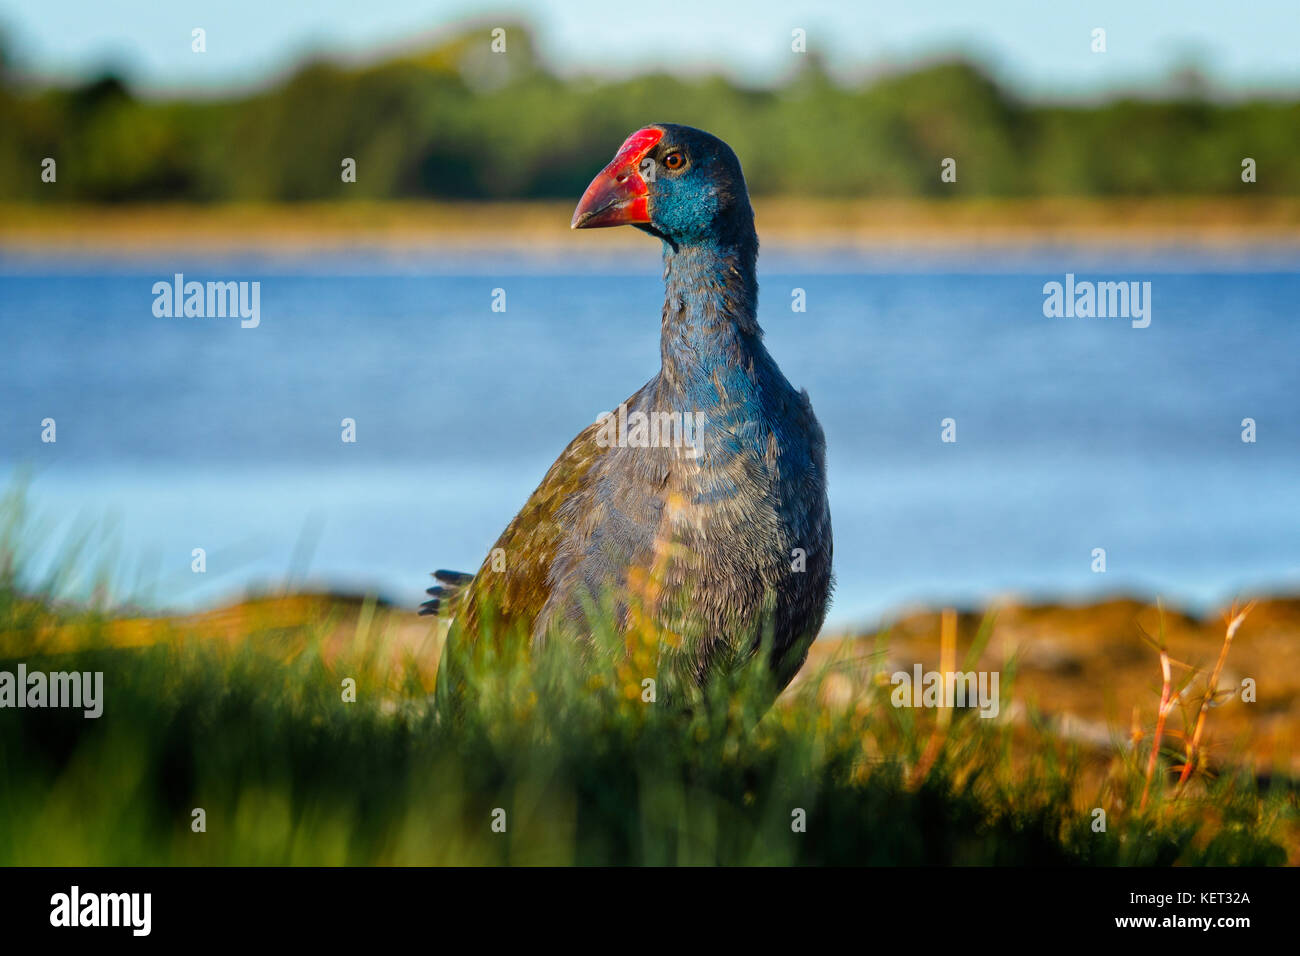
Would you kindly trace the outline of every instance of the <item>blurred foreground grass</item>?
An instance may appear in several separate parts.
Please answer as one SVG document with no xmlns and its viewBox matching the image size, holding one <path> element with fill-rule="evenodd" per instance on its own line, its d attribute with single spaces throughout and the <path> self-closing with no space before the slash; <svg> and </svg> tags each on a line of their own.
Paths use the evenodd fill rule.
<svg viewBox="0 0 1300 956">
<path fill-rule="evenodd" d="M 491 655 L 471 677 L 484 691 L 456 719 L 440 718 L 431 701 L 442 635 L 406 609 L 326 596 L 269 597 L 191 617 L 138 617 L 63 603 L 52 589 L 22 588 L 21 560 L 12 548 L 0 553 L 0 670 L 103 671 L 104 716 L 86 720 L 80 710 L 0 709 L 0 865 L 116 864 L 1274 864 L 1286 862 L 1300 816 L 1293 787 L 1226 764 L 1176 796 L 1169 760 L 1161 757 L 1151 802 L 1139 811 L 1147 753 L 1117 750 L 1101 776 L 1084 774 L 1082 750 L 1043 723 L 980 719 L 974 710 L 914 710 L 893 708 L 885 671 L 889 636 L 826 645 L 773 707 L 758 676 L 747 671 L 688 713 L 642 700 L 645 646 L 588 671 L 570 648 L 554 645 L 533 662 Z M 1017 697 L 1015 659 L 1002 665 L 1003 714 Z M 988 647 L 988 619 L 965 646 L 966 665 Z M 206 832 L 191 830 L 194 809 L 206 813 Z M 491 828 L 496 810 L 505 811 L 505 833 Z M 345 680 L 355 680 L 356 702 L 345 702 Z M 1097 808 L 1106 811 L 1105 832 L 1094 829 Z M 803 810 L 806 832 L 792 825 Z"/>
</svg>

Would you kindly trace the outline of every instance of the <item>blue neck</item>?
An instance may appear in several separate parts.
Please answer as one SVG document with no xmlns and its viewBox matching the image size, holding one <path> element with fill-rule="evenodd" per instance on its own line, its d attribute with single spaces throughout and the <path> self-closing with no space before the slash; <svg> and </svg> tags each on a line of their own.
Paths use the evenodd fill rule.
<svg viewBox="0 0 1300 956">
<path fill-rule="evenodd" d="M 674 246 L 665 242 L 665 293 L 661 338 L 662 363 L 655 402 L 659 409 L 703 416 L 704 426 L 700 463 L 726 472 L 735 456 L 762 456 L 768 436 L 761 426 L 764 396 L 780 376 L 762 343 L 762 332 L 757 321 L 756 238 L 751 225 L 738 242 Z M 729 478 L 710 493 L 725 494 L 731 483 Z"/>
<path fill-rule="evenodd" d="M 758 290 L 756 276 L 757 240 L 750 225 L 736 241 L 677 246 L 664 242 L 665 300 L 662 316 L 660 382 L 668 397 L 699 408 L 746 400 L 754 385 L 756 359 L 767 359 L 756 317 Z"/>
</svg>

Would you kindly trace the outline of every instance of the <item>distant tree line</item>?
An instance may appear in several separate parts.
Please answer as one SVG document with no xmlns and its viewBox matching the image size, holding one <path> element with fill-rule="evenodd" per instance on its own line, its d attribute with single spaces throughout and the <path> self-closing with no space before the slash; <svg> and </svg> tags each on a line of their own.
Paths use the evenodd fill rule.
<svg viewBox="0 0 1300 956">
<path fill-rule="evenodd" d="M 1295 195 L 1300 188 L 1300 101 L 1215 102 L 1194 91 L 1160 100 L 1120 99 L 1094 105 L 1048 105 L 1020 102 L 967 62 L 947 62 L 852 85 L 837 84 L 813 55 L 804 56 L 802 69 L 778 88 L 747 89 L 719 76 L 685 78 L 661 72 L 620 80 L 561 79 L 535 56 L 526 29 L 514 27 L 507 54 L 492 54 L 485 29 L 468 32 L 426 51 L 360 67 L 309 61 L 283 81 L 258 93 L 217 100 L 140 98 L 112 75 L 72 88 L 35 88 L 15 78 L 10 59 L 0 55 L 0 199 L 46 201 L 282 201 L 364 198 L 520 199 L 576 196 L 626 133 L 650 122 L 674 121 L 711 129 L 736 147 L 754 193 L 836 197 L 1223 195 L 1243 191 Z M 57 186 L 41 182 L 42 161 L 49 156 L 57 162 Z M 1249 157 L 1257 164 L 1258 182 L 1243 185 L 1241 164 Z M 356 161 L 356 182 L 346 184 L 340 170 L 346 158 Z M 940 180 L 944 159 L 956 159 L 956 182 Z"/>
</svg>

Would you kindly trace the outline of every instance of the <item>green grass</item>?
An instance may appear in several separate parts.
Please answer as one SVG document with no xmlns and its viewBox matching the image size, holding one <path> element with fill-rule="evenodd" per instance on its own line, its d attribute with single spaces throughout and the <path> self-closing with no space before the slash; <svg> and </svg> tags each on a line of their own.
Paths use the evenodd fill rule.
<svg viewBox="0 0 1300 956">
<path fill-rule="evenodd" d="M 1043 733 L 959 711 L 940 735 L 933 712 L 898 711 L 872 671 L 835 661 L 791 687 L 773 707 L 762 672 L 750 667 L 682 707 L 642 702 L 640 679 L 654 668 L 655 647 L 603 647 L 594 664 L 560 641 L 533 657 L 488 650 L 466 664 L 466 682 L 477 690 L 455 714 L 436 707 L 430 692 L 435 633 L 421 647 L 396 651 L 391 635 L 403 612 L 338 605 L 297 626 L 254 626 L 224 639 L 192 633 L 175 621 L 146 622 L 144 646 L 120 647 L 123 629 L 108 612 L 66 607 L 50 593 L 23 592 L 12 554 L 0 560 L 0 669 L 104 671 L 104 715 L 96 721 L 69 710 L 0 709 L 0 865 L 123 864 L 1273 864 L 1286 862 L 1285 833 L 1297 824 L 1294 794 L 1258 791 L 1252 778 L 1224 775 L 1173 801 L 1171 787 L 1158 787 L 1145 812 L 1135 811 L 1143 780 L 1138 753 L 1098 785 L 1087 783 L 1082 755 Z M 1107 810 L 1106 832 L 1092 830 L 1094 806 Z M 343 679 L 356 679 L 356 703 L 343 701 Z M 193 809 L 206 811 L 206 832 L 191 830 Z M 918 770 L 932 741 L 939 746 L 927 773 Z M 491 828 L 497 808 L 505 810 L 505 833 Z M 806 814 L 806 832 L 791 827 L 797 809 Z M 854 706 L 826 704 L 832 688 Z M 1010 667 L 1004 673 L 1003 698 L 1014 693 Z"/>
</svg>

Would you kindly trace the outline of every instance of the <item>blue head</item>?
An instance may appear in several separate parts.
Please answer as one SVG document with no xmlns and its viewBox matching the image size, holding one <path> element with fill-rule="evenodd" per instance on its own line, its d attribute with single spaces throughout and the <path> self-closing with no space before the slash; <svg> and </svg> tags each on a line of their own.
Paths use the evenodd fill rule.
<svg viewBox="0 0 1300 956">
<path fill-rule="evenodd" d="M 749 244 L 753 236 L 753 215 L 740 163 L 730 146 L 710 133 L 677 124 L 655 124 L 634 132 L 586 190 L 573 216 L 573 229 L 631 224 L 659 237 L 675 248 L 684 246 Z"/>
</svg>

